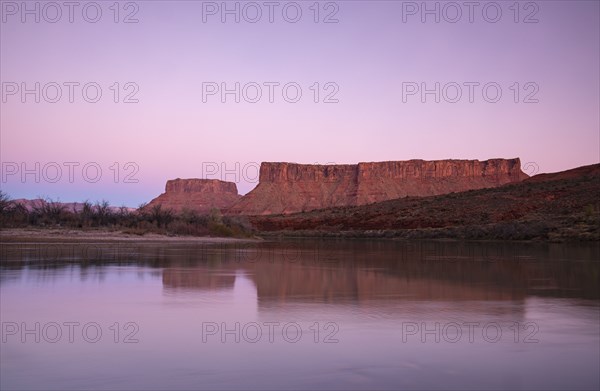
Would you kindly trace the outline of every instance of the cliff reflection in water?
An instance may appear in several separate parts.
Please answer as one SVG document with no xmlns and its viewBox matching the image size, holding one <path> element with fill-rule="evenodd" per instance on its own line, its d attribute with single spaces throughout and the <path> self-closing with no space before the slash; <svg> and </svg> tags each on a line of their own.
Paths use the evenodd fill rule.
<svg viewBox="0 0 600 391">
<path fill-rule="evenodd" d="M 71 345 L 65 328 L 60 343 L 23 343 L 18 334 L 10 335 L 0 351 L 1 389 L 105 389 L 107 378 L 120 380 L 115 389 L 248 389 L 327 389 L 598 389 L 598 247 L 594 244 L 565 244 L 301 240 L 220 245 L 169 243 L 17 243 L 0 245 L 0 306 L 2 319 L 25 330 L 48 329 L 43 324 L 96 323 L 103 329 L 103 339 L 96 344 L 81 338 Z M 115 343 L 112 324 L 139 326 L 138 343 Z M 296 324 L 301 332 L 292 335 L 284 334 L 284 325 Z M 245 333 L 258 325 L 261 339 Z M 262 327 L 277 324 L 277 333 Z M 301 341 L 290 342 L 293 335 L 302 336 Z M 421 331 L 414 335 L 405 325 Z M 219 328 L 212 335 L 207 326 Z"/>
<path fill-rule="evenodd" d="M 94 278 L 103 279 L 105 265 L 134 266 L 147 266 L 162 274 L 163 290 L 171 292 L 232 289 L 239 271 L 255 285 L 259 302 L 321 302 L 383 300 L 521 300 L 528 296 L 600 299 L 596 283 L 600 275 L 598 245 L 592 244 L 504 243 L 420 241 L 412 242 L 329 240 L 294 241 L 209 245 L 205 244 L 123 243 L 114 244 L 8 243 L 2 245 L 0 268 L 5 271 L 12 269 L 13 273 L 0 273 L 0 284 L 19 277 L 14 272 L 24 268 L 36 270 L 36 278 L 53 279 L 56 269 L 71 268 L 79 273 L 79 279 Z"/>
<path fill-rule="evenodd" d="M 595 246 L 557 245 L 432 242 L 400 243 L 388 242 L 312 242 L 268 243 L 216 248 L 206 248 L 199 252 L 193 250 L 173 256 L 164 255 L 167 261 L 162 274 L 163 288 L 169 291 L 188 290 L 233 289 L 236 272 L 242 271 L 247 278 L 251 279 L 256 287 L 259 304 L 271 301 L 288 302 L 319 302 L 334 303 L 340 301 L 397 300 L 462 301 L 473 300 L 522 300 L 529 296 L 546 296 L 591 299 L 598 299 L 597 281 L 599 273 L 598 250 Z"/>
</svg>

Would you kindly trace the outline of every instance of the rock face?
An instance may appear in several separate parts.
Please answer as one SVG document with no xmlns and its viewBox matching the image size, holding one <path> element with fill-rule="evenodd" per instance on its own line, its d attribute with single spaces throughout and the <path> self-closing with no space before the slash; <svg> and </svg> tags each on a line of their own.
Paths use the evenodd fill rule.
<svg viewBox="0 0 600 391">
<path fill-rule="evenodd" d="M 180 212 L 185 209 L 201 213 L 208 213 L 211 209 L 216 208 L 222 210 L 227 209 L 240 199 L 235 183 L 222 181 L 214 179 L 180 179 L 176 179 L 167 181 L 164 193 L 151 201 L 146 207 L 152 207 L 159 204 L 164 208 L 171 209 L 175 212 Z"/>
<path fill-rule="evenodd" d="M 418 160 L 360 163 L 356 165 L 309 165 L 290 163 L 262 163 L 257 187 L 240 199 L 228 212 L 236 214 L 254 215 L 285 214 L 337 206 L 348 206 L 361 205 L 409 196 L 429 196 L 475 189 L 495 187 L 508 183 L 521 181 L 529 177 L 521 170 L 519 158 L 513 159 L 491 159 L 486 161 L 472 160 L 446 160 L 430 161 Z"/>
</svg>

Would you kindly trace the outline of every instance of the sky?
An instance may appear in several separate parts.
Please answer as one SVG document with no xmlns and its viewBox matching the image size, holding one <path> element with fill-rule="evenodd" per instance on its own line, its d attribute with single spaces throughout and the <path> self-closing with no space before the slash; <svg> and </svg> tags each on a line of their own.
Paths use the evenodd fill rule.
<svg viewBox="0 0 600 391">
<path fill-rule="evenodd" d="M 360 162 L 417 159 L 461 159 L 520 158 L 526 173 L 554 172 L 600 162 L 600 1 L 473 2 L 335 1 L 212 2 L 184 1 L 78 2 L 0 1 L 0 159 L 2 166 L 0 188 L 14 198 L 49 197 L 62 202 L 105 199 L 114 205 L 137 206 L 161 194 L 168 178 L 206 178 L 234 181 L 242 195 L 256 186 L 260 161 L 281 161 L 311 164 L 354 164 Z"/>
</svg>

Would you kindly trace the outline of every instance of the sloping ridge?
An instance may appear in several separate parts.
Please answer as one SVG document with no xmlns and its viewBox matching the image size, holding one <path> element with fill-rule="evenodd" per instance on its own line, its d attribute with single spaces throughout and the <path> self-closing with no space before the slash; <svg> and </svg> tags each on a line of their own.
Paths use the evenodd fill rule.
<svg viewBox="0 0 600 391">
<path fill-rule="evenodd" d="M 600 176 L 600 164 L 596 164 L 594 165 L 583 166 L 572 169 L 554 173 L 549 173 L 539 174 L 526 179 L 526 182 L 539 182 L 561 180 L 565 180 L 584 177 L 587 176 L 593 176 L 595 177 Z"/>
</svg>

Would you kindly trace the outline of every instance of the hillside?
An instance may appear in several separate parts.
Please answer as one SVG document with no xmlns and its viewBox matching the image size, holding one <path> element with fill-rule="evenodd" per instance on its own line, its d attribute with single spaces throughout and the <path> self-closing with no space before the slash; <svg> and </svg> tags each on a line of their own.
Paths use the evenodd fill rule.
<svg viewBox="0 0 600 391">
<path fill-rule="evenodd" d="M 494 239 L 587 240 L 600 240 L 599 224 L 600 176 L 600 163 L 558 173 L 537 175 L 518 183 L 507 184 L 499 187 L 426 197 L 407 197 L 360 206 L 338 207 L 286 215 L 253 216 L 249 219 L 254 227 L 265 234 L 274 233 L 293 236 L 305 236 L 318 235 L 326 236 L 428 238 Z"/>
</svg>

